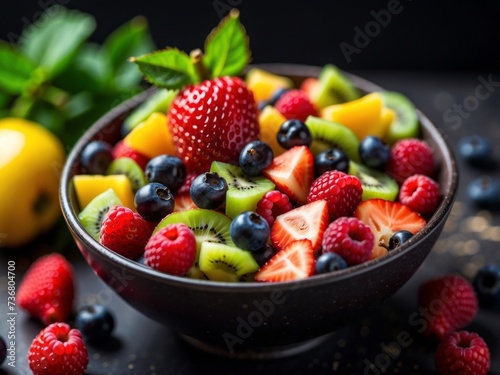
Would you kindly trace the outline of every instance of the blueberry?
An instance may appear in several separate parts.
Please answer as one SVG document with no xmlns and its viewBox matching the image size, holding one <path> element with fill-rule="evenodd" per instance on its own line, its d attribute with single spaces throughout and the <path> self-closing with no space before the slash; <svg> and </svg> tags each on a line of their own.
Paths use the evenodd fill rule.
<svg viewBox="0 0 500 375">
<path fill-rule="evenodd" d="M 326 252 L 318 257 L 316 264 L 316 273 L 319 274 L 327 273 L 343 269 L 347 267 L 347 264 L 343 258 L 339 255 L 335 253 L 331 252 Z"/>
<path fill-rule="evenodd" d="M 383 168 L 389 159 L 390 155 L 390 147 L 386 144 L 379 138 L 374 136 L 366 136 L 361 142 L 359 146 L 359 155 L 363 163 L 367 166 L 373 168 L 379 169 Z"/>
<path fill-rule="evenodd" d="M 487 265 L 479 269 L 473 280 L 472 284 L 475 290 L 481 307 L 489 308 L 494 306 L 500 302 L 500 267 L 493 265 Z"/>
<path fill-rule="evenodd" d="M 104 341 L 110 337 L 115 325 L 114 317 L 106 306 L 98 304 L 85 306 L 78 310 L 75 319 L 75 326 L 89 342 L 93 342 Z"/>
<path fill-rule="evenodd" d="M 145 175 L 149 182 L 158 182 L 168 187 L 174 193 L 182 186 L 186 177 L 186 167 L 178 157 L 167 155 L 160 155 L 150 160 L 146 166 L 145 171 Z"/>
<path fill-rule="evenodd" d="M 349 159 L 344 152 L 338 149 L 333 148 L 320 153 L 315 157 L 314 164 L 314 173 L 316 178 L 320 176 L 324 173 L 331 170 L 336 170 L 341 171 L 347 173 L 349 169 Z"/>
<path fill-rule="evenodd" d="M 491 142 L 487 138 L 477 135 L 462 138 L 459 143 L 459 151 L 461 156 L 468 162 L 474 165 L 483 166 L 492 162 L 492 154 L 493 150 Z"/>
<path fill-rule="evenodd" d="M 252 252 L 252 254 L 254 258 L 259 266 L 259 267 L 263 267 L 277 252 L 277 250 L 273 247 L 267 244 L 265 246 L 257 250 Z"/>
<path fill-rule="evenodd" d="M 169 214 L 172 213 L 175 205 L 174 197 L 170 190 L 164 185 L 153 182 L 142 187 L 135 193 L 134 202 L 138 213 L 146 220 L 155 222 L 159 221 Z"/>
<path fill-rule="evenodd" d="M 488 176 L 484 176 L 471 182 L 468 187 L 468 195 L 472 202 L 479 207 L 484 208 L 497 208 L 500 204 L 500 182 L 496 179 L 492 178 Z"/>
<path fill-rule="evenodd" d="M 263 100 L 258 103 L 258 107 L 259 111 L 263 111 L 265 107 L 269 105 L 270 104 L 269 101 L 265 100 Z"/>
<path fill-rule="evenodd" d="M 278 131 L 277 138 L 278 143 L 285 149 L 290 149 L 295 146 L 302 146 L 300 145 L 310 146 L 312 141 L 312 137 L 310 131 L 306 124 L 301 121 L 297 119 L 289 119 L 283 123 Z"/>
<path fill-rule="evenodd" d="M 286 93 L 290 89 L 283 88 L 279 88 L 273 92 L 271 99 L 270 99 L 268 104 L 272 105 L 274 106 L 279 99 L 280 99 L 282 95 Z"/>
<path fill-rule="evenodd" d="M 410 239 L 413 235 L 412 233 L 406 230 L 401 230 L 394 233 L 389 240 L 389 250 L 393 250 L 401 245 Z"/>
<path fill-rule="evenodd" d="M 270 234 L 270 227 L 266 220 L 260 215 L 254 212 L 246 211 L 236 216 L 231 223 L 230 228 L 230 234 L 231 238 L 238 248 L 250 251 L 255 251 L 261 249 L 266 243 Z"/>
<path fill-rule="evenodd" d="M 206 209 L 216 209 L 222 206 L 226 199 L 226 194 L 228 187 L 226 180 L 215 172 L 207 172 L 202 174 L 201 174 L 194 179 L 190 187 L 190 195 L 192 200 L 198 207 Z"/>
<path fill-rule="evenodd" d="M 271 148 L 268 144 L 258 140 L 252 141 L 246 144 L 241 151 L 239 157 L 239 164 L 244 173 L 251 176 L 256 176 L 261 174 L 263 170 L 271 164 L 273 160 L 274 156 L 273 152 Z"/>
<path fill-rule="evenodd" d="M 86 174 L 105 174 L 107 169 L 109 165 L 113 159 L 112 150 L 112 146 L 108 143 L 103 141 L 97 140 L 89 143 L 82 151 L 80 158 L 80 162 L 83 169 Z"/>
<path fill-rule="evenodd" d="M 3 363 L 7 355 L 7 349 L 5 341 L 3 338 L 3 337 L 0 336 L 0 365 Z"/>
</svg>

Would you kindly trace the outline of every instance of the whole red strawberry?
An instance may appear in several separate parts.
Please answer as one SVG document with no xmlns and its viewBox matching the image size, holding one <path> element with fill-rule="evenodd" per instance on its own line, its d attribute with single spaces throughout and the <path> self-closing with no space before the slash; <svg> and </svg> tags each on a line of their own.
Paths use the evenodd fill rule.
<svg viewBox="0 0 500 375">
<path fill-rule="evenodd" d="M 168 114 L 168 125 L 179 155 L 189 171 L 202 173 L 209 170 L 211 162 L 215 160 L 225 162 L 236 162 L 243 145 L 259 137 L 259 126 L 257 112 L 257 106 L 252 93 L 247 88 L 243 81 L 236 77 L 220 77 L 212 80 L 207 80 L 199 84 L 188 86 L 180 92 L 170 107 Z"/>
<path fill-rule="evenodd" d="M 100 233 L 100 242 L 108 248 L 130 259 L 134 259 L 143 254 L 145 246 L 151 235 L 155 227 L 155 223 L 144 220 L 139 214 L 126 207 L 120 206 L 113 206 L 108 211 L 102 222 Z"/>
<path fill-rule="evenodd" d="M 388 162 L 386 166 L 386 172 L 397 181 L 400 185 L 409 177 L 416 174 L 420 174 L 430 176 L 434 173 L 435 167 L 435 162 L 432 149 L 425 141 L 413 138 L 399 140 L 391 149 L 391 154 Z"/>
<path fill-rule="evenodd" d="M 29 349 L 28 356 L 29 366 L 34 375 L 84 375 L 88 363 L 88 356 L 87 349 L 83 341 L 81 333 L 76 329 L 72 329 L 67 323 L 53 323 L 45 328 L 34 338 Z"/>
<path fill-rule="evenodd" d="M 317 116 L 317 110 L 314 105 L 310 102 L 309 96 L 306 92 L 299 89 L 295 89 L 288 91 L 282 95 L 275 105 L 276 109 L 285 117 L 288 119 L 297 119 L 301 121 L 305 121 L 308 116 Z"/>
<path fill-rule="evenodd" d="M 327 201 L 330 218 L 330 222 L 342 216 L 351 216 L 362 199 L 362 193 L 363 191 L 361 182 L 357 177 L 338 171 L 333 170 L 326 172 L 314 181 L 311 185 L 307 199 L 308 202 L 323 200 Z"/>
<path fill-rule="evenodd" d="M 57 253 L 53 253 L 42 257 L 35 261 L 26 272 L 19 286 L 18 293 L 18 305 L 34 317 L 39 319 L 46 325 L 56 322 L 63 322 L 67 320 L 72 309 L 74 297 L 74 280 L 73 269 L 67 260 L 61 255 Z"/>
<path fill-rule="evenodd" d="M 146 265 L 163 272 L 174 275 L 182 276 L 186 274 L 189 269 L 193 266 L 196 256 L 196 240 L 194 234 L 191 229 L 184 224 L 170 224 L 160 230 L 152 236 L 148 242 L 144 253 Z"/>
<path fill-rule="evenodd" d="M 435 354 L 435 365 L 439 375 L 486 375 L 490 367 L 490 353 L 487 344 L 478 334 L 465 331 L 454 332 L 445 337 L 439 344 Z"/>
<path fill-rule="evenodd" d="M 462 328 L 471 322 L 477 313 L 478 305 L 477 299 L 473 288 L 468 281 L 458 275 L 446 275 L 446 276 L 430 279 L 421 285 L 418 292 L 418 301 L 421 315 L 427 319 L 427 324 L 424 331 L 425 336 L 441 339 L 451 332 Z"/>
<path fill-rule="evenodd" d="M 150 159 L 146 156 L 136 151 L 129 146 L 122 140 L 115 145 L 112 151 L 112 154 L 115 159 L 122 157 L 127 157 L 132 159 L 144 170 L 146 166 Z"/>
</svg>

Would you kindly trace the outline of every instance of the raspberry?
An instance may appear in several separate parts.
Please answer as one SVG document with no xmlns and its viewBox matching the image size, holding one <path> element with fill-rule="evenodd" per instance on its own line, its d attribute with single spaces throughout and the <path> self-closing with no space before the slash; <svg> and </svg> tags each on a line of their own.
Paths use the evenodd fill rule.
<svg viewBox="0 0 500 375">
<path fill-rule="evenodd" d="M 418 292 L 418 302 L 421 314 L 427 318 L 428 324 L 424 332 L 425 336 L 441 339 L 454 330 L 461 329 L 472 321 L 477 312 L 478 304 L 474 290 L 467 280 L 458 275 L 446 275 L 446 276 L 430 279 L 421 285 Z"/>
<path fill-rule="evenodd" d="M 146 156 L 141 153 L 136 151 L 129 146 L 122 140 L 115 145 L 112 151 L 112 154 L 115 159 L 122 157 L 128 157 L 132 159 L 144 170 L 146 166 L 150 159 Z"/>
<path fill-rule="evenodd" d="M 34 375 L 61 375 L 70 374 L 75 375 L 84 374 L 88 363 L 88 356 L 87 349 L 83 341 L 81 333 L 76 329 L 72 329 L 67 323 L 53 323 L 45 328 L 34 338 L 29 349 L 28 356 L 29 366 Z"/>
<path fill-rule="evenodd" d="M 146 265 L 163 272 L 174 275 L 182 276 L 186 274 L 189 269 L 193 266 L 196 256 L 196 240 L 194 234 L 191 229 L 184 224 L 170 224 L 163 228 L 151 237 L 146 246 L 145 253 L 144 253 Z"/>
<path fill-rule="evenodd" d="M 440 201 L 439 184 L 429 177 L 422 175 L 413 175 L 404 181 L 400 189 L 399 198 L 400 202 L 407 206 L 411 209 L 421 214 L 430 214 L 435 211 Z"/>
<path fill-rule="evenodd" d="M 399 141 L 391 148 L 391 155 L 386 166 L 386 172 L 400 184 L 402 184 L 406 178 L 416 174 L 420 174 L 428 176 L 432 176 L 435 168 L 435 163 L 432 150 L 428 144 L 424 141 L 412 138 Z"/>
<path fill-rule="evenodd" d="M 478 334 L 465 331 L 451 333 L 442 340 L 438 346 L 435 355 L 435 365 L 439 375 L 486 375 L 490 367 L 490 353 L 486 343 Z"/>
<path fill-rule="evenodd" d="M 187 173 L 183 185 L 176 191 L 176 195 L 181 195 L 185 193 L 189 194 L 190 192 L 190 188 L 193 181 L 198 175 L 198 173 Z"/>
<path fill-rule="evenodd" d="M 265 218 L 268 223 L 271 228 L 276 217 L 289 211 L 293 208 L 291 204 L 287 195 L 280 192 L 281 191 L 273 190 L 265 194 L 257 204 L 256 208 L 256 212 L 260 215 Z"/>
<path fill-rule="evenodd" d="M 301 121 L 305 121 L 309 115 L 317 116 L 317 110 L 311 102 L 308 95 L 304 91 L 297 89 L 288 91 L 280 97 L 280 99 L 276 102 L 275 107 L 282 115 L 288 119 L 297 119 Z"/>
<path fill-rule="evenodd" d="M 341 217 L 330 223 L 324 234 L 322 242 L 322 253 L 332 252 L 338 254 L 345 260 L 348 265 L 353 265 L 362 263 L 370 259 L 371 254 L 374 244 L 374 236 L 370 228 L 358 219 L 351 217 Z"/>
<path fill-rule="evenodd" d="M 56 322 L 61 322 L 67 320 L 72 309 L 74 297 L 74 280 L 73 269 L 67 260 L 61 254 L 53 253 L 40 258 L 32 264 L 24 276 L 19 286 L 18 293 L 18 304 L 32 316 L 38 318 L 46 325 Z"/>
<path fill-rule="evenodd" d="M 144 251 L 145 246 L 153 231 L 156 223 L 147 221 L 138 214 L 126 207 L 120 206 L 113 206 L 108 211 L 101 225 L 100 236 L 100 240 L 101 244 L 123 256 L 130 259 L 134 259 L 141 255 Z"/>
<path fill-rule="evenodd" d="M 338 171 L 327 171 L 312 183 L 307 200 L 309 202 L 320 200 L 327 201 L 330 219 L 332 221 L 343 216 L 351 216 L 362 199 L 362 185 L 360 181 L 357 177 Z"/>
</svg>

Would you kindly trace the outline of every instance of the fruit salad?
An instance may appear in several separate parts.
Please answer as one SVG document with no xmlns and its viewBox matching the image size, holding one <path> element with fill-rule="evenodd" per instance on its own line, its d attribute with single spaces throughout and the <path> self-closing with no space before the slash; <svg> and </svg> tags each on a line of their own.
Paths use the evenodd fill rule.
<svg viewBox="0 0 500 375">
<path fill-rule="evenodd" d="M 204 49 L 188 53 L 171 48 L 130 59 L 157 90 L 123 122 L 123 138 L 114 144 L 96 140 L 89 143 L 80 155 L 80 172 L 73 180 L 79 207 L 79 220 L 90 235 L 108 249 L 143 265 L 171 275 L 221 282 L 280 282 L 304 279 L 319 274 L 334 272 L 383 256 L 407 242 L 423 228 L 440 203 L 440 188 L 435 179 L 438 167 L 431 146 L 421 139 L 417 113 L 411 101 L 400 93 L 385 91 L 366 93 L 359 90 L 348 76 L 332 64 L 324 66 L 319 77 L 309 77 L 298 84 L 290 79 L 256 67 L 246 68 L 250 59 L 249 42 L 237 11 L 233 11 L 207 36 Z"/>
</svg>

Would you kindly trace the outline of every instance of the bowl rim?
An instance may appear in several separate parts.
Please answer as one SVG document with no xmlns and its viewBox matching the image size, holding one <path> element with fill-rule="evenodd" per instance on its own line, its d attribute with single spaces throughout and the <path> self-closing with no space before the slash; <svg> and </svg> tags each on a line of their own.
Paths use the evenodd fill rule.
<svg viewBox="0 0 500 375">
<path fill-rule="evenodd" d="M 141 103 L 154 92 L 154 87 L 140 93 L 112 109 L 95 122 L 80 138 L 73 147 L 65 162 L 61 175 L 59 199 L 63 215 L 68 225 L 78 239 L 84 243 L 86 247 L 106 258 L 116 266 L 124 268 L 129 271 L 165 284 L 176 286 L 194 288 L 198 290 L 229 292 L 270 292 L 285 288 L 291 290 L 338 281 L 370 271 L 405 255 L 421 243 L 427 235 L 431 234 L 448 216 L 456 196 L 458 188 L 458 169 L 454 153 L 443 131 L 435 126 L 418 108 L 417 113 L 420 125 L 429 133 L 439 149 L 443 150 L 442 167 L 450 173 L 448 185 L 445 189 L 445 193 L 439 206 L 423 228 L 406 243 L 381 257 L 334 272 L 317 275 L 304 279 L 291 281 L 267 283 L 257 282 L 238 282 L 234 283 L 194 279 L 166 274 L 140 264 L 108 249 L 92 238 L 79 222 L 76 211 L 71 204 L 72 170 L 80 152 L 85 145 L 96 137 L 101 129 L 105 127 L 111 120 L 125 115 L 132 109 Z M 256 64 L 248 67 L 257 67 L 270 71 L 280 69 L 280 74 L 300 76 L 318 76 L 322 67 L 309 65 L 271 63 L 273 64 Z M 368 92 L 382 90 L 383 88 L 367 80 L 352 74 L 346 73 L 354 82 L 356 86 Z"/>
</svg>

